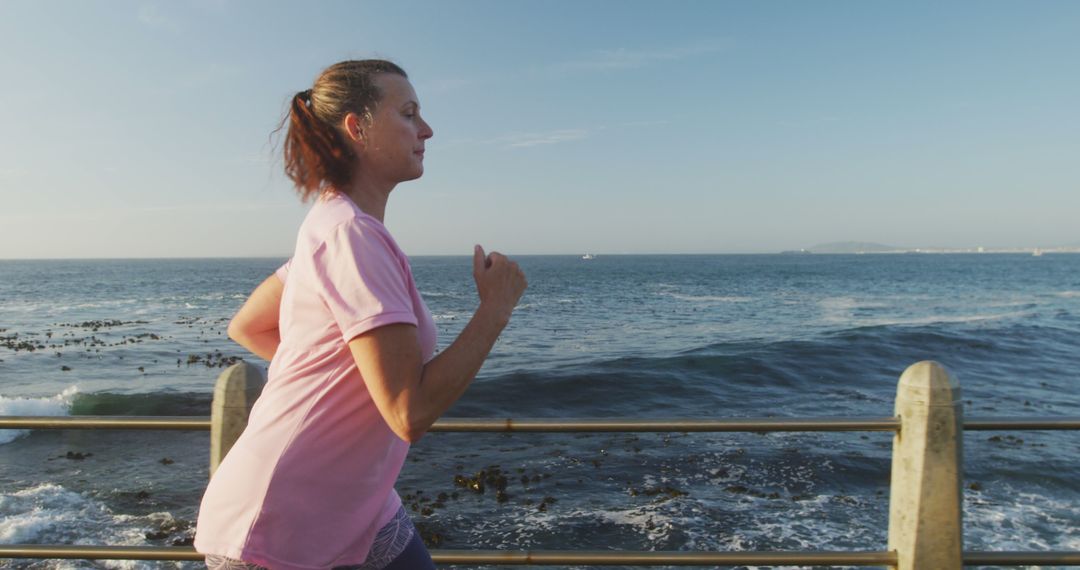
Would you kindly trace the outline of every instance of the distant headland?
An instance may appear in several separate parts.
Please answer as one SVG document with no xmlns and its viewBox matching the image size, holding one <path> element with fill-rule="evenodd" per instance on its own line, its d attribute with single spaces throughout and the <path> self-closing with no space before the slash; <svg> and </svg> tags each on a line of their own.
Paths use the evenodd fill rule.
<svg viewBox="0 0 1080 570">
<path fill-rule="evenodd" d="M 1045 253 L 1080 253 L 1080 242 L 1067 245 L 1040 247 L 1026 247 L 994 248 L 979 246 L 962 248 L 936 247 L 928 247 L 918 248 L 893 246 L 870 242 L 847 241 L 821 244 L 805 249 L 783 251 L 782 254 L 905 254 L 916 253 L 939 254 L 974 253 L 1000 253 L 1041 255 Z"/>
</svg>

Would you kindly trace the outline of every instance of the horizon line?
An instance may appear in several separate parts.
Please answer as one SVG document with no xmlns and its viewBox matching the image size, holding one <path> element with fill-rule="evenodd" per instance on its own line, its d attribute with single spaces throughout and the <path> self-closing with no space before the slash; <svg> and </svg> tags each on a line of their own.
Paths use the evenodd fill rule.
<svg viewBox="0 0 1080 570">
<path fill-rule="evenodd" d="M 813 252 L 809 250 L 789 250 L 766 252 L 645 252 L 589 253 L 595 257 L 636 256 L 782 256 L 786 257 L 809 256 L 832 256 L 901 255 L 905 254 L 920 255 L 1010 255 L 1029 254 L 1034 251 L 1040 251 L 1045 254 L 1080 254 L 1080 248 L 1059 248 L 1019 247 L 1017 248 L 999 248 L 977 251 L 973 248 L 942 248 L 938 249 L 922 248 L 901 249 L 882 251 L 836 252 Z M 230 260 L 253 259 L 289 259 L 291 255 L 276 255 L 188 256 L 169 256 L 151 257 L 141 256 L 119 257 L 46 257 L 0 258 L 0 262 L 19 261 L 144 261 L 167 260 Z M 582 253 L 530 253 L 528 254 L 510 254 L 509 257 L 581 257 Z M 443 257 L 450 258 L 470 258 L 472 254 L 409 254 L 409 258 Z"/>
</svg>

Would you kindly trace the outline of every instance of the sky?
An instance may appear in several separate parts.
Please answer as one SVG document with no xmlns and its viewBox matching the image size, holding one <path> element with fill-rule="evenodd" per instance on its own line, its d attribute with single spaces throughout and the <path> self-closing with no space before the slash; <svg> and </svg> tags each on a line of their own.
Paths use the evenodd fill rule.
<svg viewBox="0 0 1080 570">
<path fill-rule="evenodd" d="M 1080 1 L 881 2 L 849 1 L 471 1 L 393 2 L 0 0 L 0 259 L 288 256 L 307 209 L 282 173 L 280 146 L 272 136 L 293 94 L 309 87 L 322 68 L 343 59 L 388 58 L 406 68 L 435 136 L 428 143 L 423 178 L 398 185 L 390 197 L 385 224 L 409 255 L 469 255 L 474 243 L 510 254 L 767 253 L 850 239 L 907 247 L 1049 247 L 1080 242 Z"/>
</svg>

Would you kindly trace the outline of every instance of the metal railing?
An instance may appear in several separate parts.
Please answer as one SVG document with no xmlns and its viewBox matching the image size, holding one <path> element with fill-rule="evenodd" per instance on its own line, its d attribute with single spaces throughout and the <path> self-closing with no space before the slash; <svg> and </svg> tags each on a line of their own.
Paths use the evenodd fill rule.
<svg viewBox="0 0 1080 570">
<path fill-rule="evenodd" d="M 845 418 L 740 418 L 741 419 L 487 419 L 487 418 L 447 418 L 436 421 L 429 432 L 566 433 L 611 433 L 611 432 L 895 432 L 888 551 L 758 551 L 758 552 L 505 551 L 505 550 L 431 550 L 432 558 L 437 564 L 485 564 L 485 565 L 637 565 L 639 566 L 733 565 L 889 566 L 906 570 L 908 568 L 957 569 L 960 565 L 1059 565 L 1080 566 L 1080 552 L 959 551 L 959 452 L 954 440 L 952 472 L 942 479 L 934 467 L 920 467 L 916 481 L 897 471 L 897 456 L 902 453 L 901 436 L 905 434 L 905 416 L 909 439 L 904 445 L 927 443 L 930 431 L 940 436 L 941 426 L 953 422 L 956 431 L 1080 430 L 1080 417 L 1057 418 L 961 418 L 956 384 L 934 363 L 913 364 L 902 378 L 897 400 L 897 417 L 845 417 Z M 242 431 L 251 404 L 261 388 L 261 373 L 244 362 L 231 367 L 220 375 L 211 417 L 84 416 L 85 417 L 0 416 L 0 429 L 210 430 L 220 455 L 212 454 L 211 471 Z M 191 547 L 122 547 L 122 546 L 0 545 L 0 558 L 202 561 L 203 557 Z M 896 487 L 957 489 L 955 520 L 932 521 L 930 535 L 906 536 L 911 530 L 905 523 L 893 520 L 923 516 L 918 506 L 923 501 Z M 905 394 L 905 378 L 931 382 Z M 915 395 L 917 411 L 902 409 L 902 401 Z M 923 427 L 937 421 L 924 439 L 912 437 Z M 941 536 L 955 535 L 955 548 L 941 542 Z M 944 419 L 936 415 L 947 409 L 955 414 Z M 947 402 L 934 399 L 947 393 Z M 943 464 L 948 469 L 948 453 Z"/>
<path fill-rule="evenodd" d="M 898 432 L 902 422 L 896 417 L 873 417 L 799 418 L 758 417 L 720 420 L 663 418 L 645 419 L 578 418 L 572 419 L 534 418 L 440 418 L 428 432 L 547 433 L 610 433 L 735 432 L 763 433 L 768 432 Z M 162 430 L 185 431 L 211 430 L 211 418 L 196 416 L 0 416 L 0 429 Z M 1002 417 L 975 417 L 962 421 L 963 431 L 1080 430 L 1080 417 L 1032 418 Z"/>
<path fill-rule="evenodd" d="M 896 552 L 890 551 L 838 552 L 635 552 L 589 551 L 521 551 L 471 550 L 467 551 L 431 550 L 435 564 L 532 565 L 591 565 L 683 566 L 784 565 L 848 566 L 895 566 L 897 562 Z M 202 561 L 204 556 L 189 547 L 68 546 L 64 545 L 0 545 L 0 558 L 9 558 L 181 561 Z M 1080 552 L 1022 552 L 996 551 L 992 552 L 963 552 L 962 561 L 965 566 L 1080 565 Z"/>
</svg>

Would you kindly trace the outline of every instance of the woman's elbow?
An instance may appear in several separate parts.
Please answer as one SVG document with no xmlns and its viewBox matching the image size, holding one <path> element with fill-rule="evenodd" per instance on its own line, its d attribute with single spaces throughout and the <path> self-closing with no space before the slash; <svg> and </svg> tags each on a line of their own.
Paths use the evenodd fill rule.
<svg viewBox="0 0 1080 570">
<path fill-rule="evenodd" d="M 243 346 L 248 337 L 244 329 L 236 319 L 232 319 L 229 324 L 226 331 L 229 338 L 235 342 Z"/>
<path fill-rule="evenodd" d="M 227 334 L 230 339 L 249 351 L 269 360 L 271 358 L 265 354 L 265 350 L 261 350 L 263 343 L 259 343 L 259 333 L 239 323 L 234 319 L 227 328 Z"/>
<path fill-rule="evenodd" d="M 407 411 L 403 411 L 398 413 L 392 422 L 388 422 L 390 428 L 399 438 L 408 443 L 413 444 L 420 440 L 427 432 L 430 429 L 432 422 L 425 418 L 412 414 Z"/>
<path fill-rule="evenodd" d="M 417 428 L 408 428 L 397 432 L 398 437 L 410 444 L 415 444 L 426 434 L 426 430 Z"/>
<path fill-rule="evenodd" d="M 400 423 L 395 424 L 390 424 L 389 426 L 392 432 L 400 439 L 410 444 L 413 444 L 419 441 L 423 436 L 427 430 L 419 427 Z"/>
</svg>

